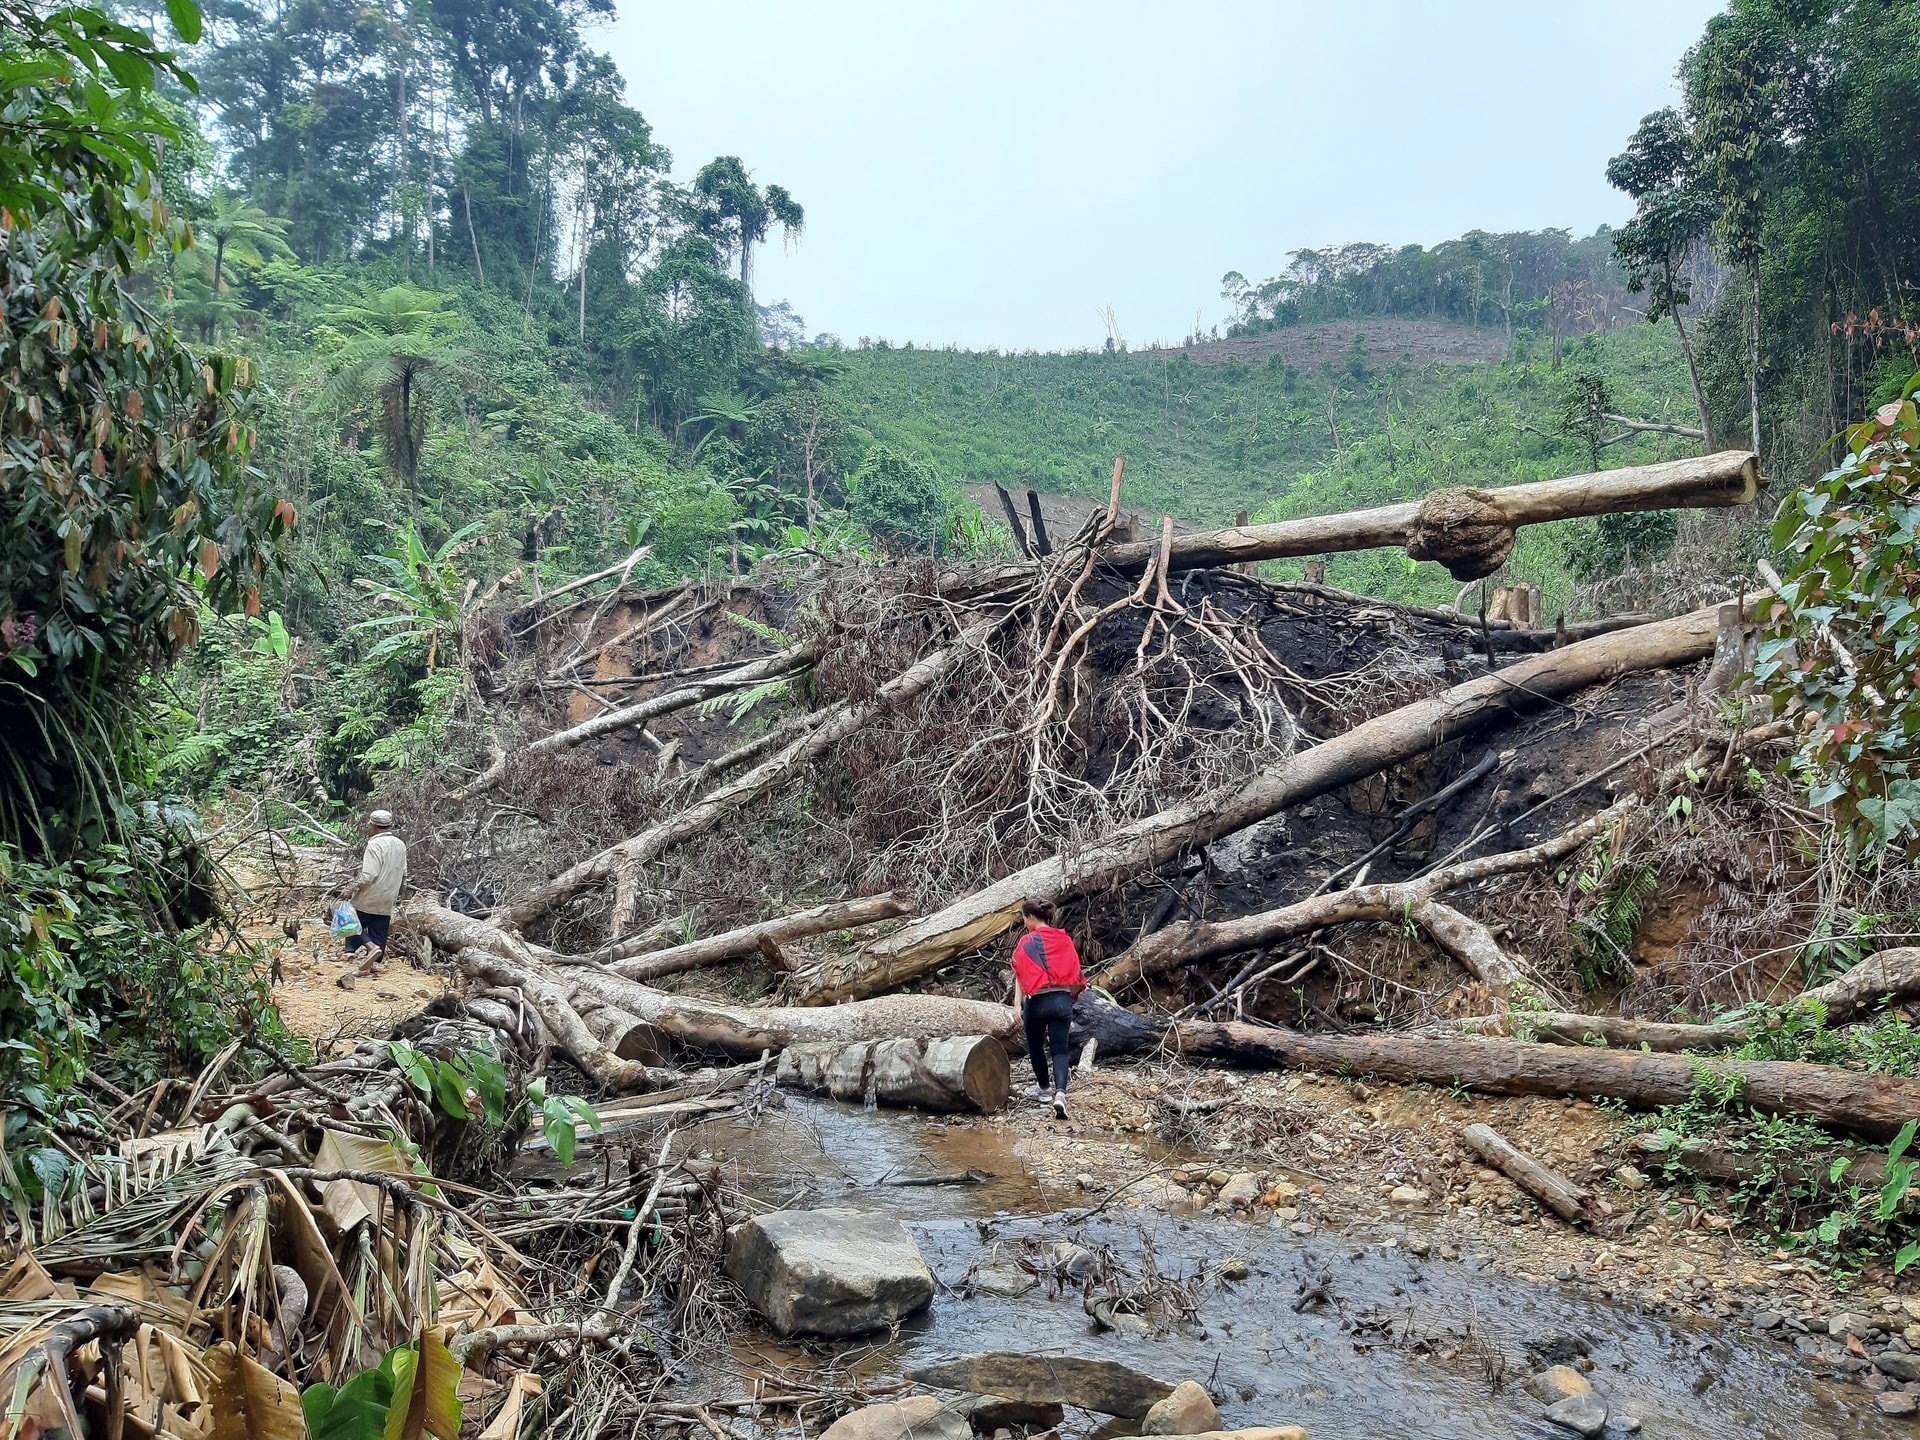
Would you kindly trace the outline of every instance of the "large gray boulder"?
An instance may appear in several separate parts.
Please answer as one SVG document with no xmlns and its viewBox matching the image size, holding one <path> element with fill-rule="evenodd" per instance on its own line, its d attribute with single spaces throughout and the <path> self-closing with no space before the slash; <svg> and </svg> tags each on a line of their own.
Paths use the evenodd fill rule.
<svg viewBox="0 0 1920 1440">
<path fill-rule="evenodd" d="M 729 1232 L 725 1261 L 726 1272 L 775 1331 L 783 1336 L 845 1337 L 882 1329 L 930 1304 L 935 1279 L 910 1234 L 892 1217 L 845 1209 L 777 1212 L 746 1221 Z"/>
</svg>

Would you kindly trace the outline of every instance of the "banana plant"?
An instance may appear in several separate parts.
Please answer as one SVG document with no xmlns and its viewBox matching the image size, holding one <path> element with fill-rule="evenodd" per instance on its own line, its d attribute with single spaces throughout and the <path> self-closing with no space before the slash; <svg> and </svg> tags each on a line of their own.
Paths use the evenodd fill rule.
<svg viewBox="0 0 1920 1440">
<path fill-rule="evenodd" d="M 519 577 L 519 570 L 510 571 L 477 596 L 479 581 L 462 577 L 459 559 L 488 538 L 479 534 L 483 522 L 475 522 L 458 530 L 434 551 L 428 551 L 410 522 L 393 550 L 366 558 L 385 573 L 384 578 L 358 578 L 354 584 L 370 592 L 376 604 L 390 611 L 358 622 L 353 629 L 384 633 L 367 652 L 368 661 L 398 657 L 411 662 L 423 661 L 429 675 L 449 650 L 457 664 L 464 660 L 466 624 L 473 614 Z"/>
</svg>

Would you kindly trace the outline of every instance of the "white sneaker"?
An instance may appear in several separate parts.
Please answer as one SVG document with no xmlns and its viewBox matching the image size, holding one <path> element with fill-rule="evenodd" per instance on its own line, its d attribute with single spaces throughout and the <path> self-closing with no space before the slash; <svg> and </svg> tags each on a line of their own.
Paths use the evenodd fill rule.
<svg viewBox="0 0 1920 1440">
<path fill-rule="evenodd" d="M 1025 1099 L 1031 1102 L 1044 1102 L 1051 1092 L 1046 1088 L 1034 1083 L 1025 1090 Z"/>
<path fill-rule="evenodd" d="M 1068 1114 L 1065 1093 L 1057 1091 L 1053 1093 L 1052 1106 L 1054 1114 L 1059 1120 L 1067 1120 Z"/>
</svg>

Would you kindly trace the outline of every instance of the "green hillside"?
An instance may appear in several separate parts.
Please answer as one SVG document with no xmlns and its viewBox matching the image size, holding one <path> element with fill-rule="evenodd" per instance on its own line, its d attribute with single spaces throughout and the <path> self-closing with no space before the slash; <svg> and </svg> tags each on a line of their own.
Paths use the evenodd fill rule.
<svg viewBox="0 0 1920 1440">
<path fill-rule="evenodd" d="M 1692 408 L 1685 366 L 1670 327 L 1640 325 L 1587 336 L 1572 346 L 1557 371 L 1547 360 L 1545 340 L 1522 333 L 1512 360 L 1458 364 L 1459 344 L 1504 350 L 1503 333 L 1412 322 L 1336 322 L 1254 337 L 1268 353 L 1247 340 L 1172 352 L 1027 354 L 879 347 L 846 352 L 837 388 L 850 418 L 888 444 L 911 451 L 946 477 L 1100 499 L 1106 494 L 1113 456 L 1126 458 L 1125 504 L 1195 523 L 1230 523 L 1241 508 L 1269 520 L 1398 501 L 1447 485 L 1495 486 L 1592 469 L 1592 451 L 1583 421 L 1596 380 L 1605 386 L 1605 410 L 1645 418 L 1690 422 Z M 1544 585 L 1550 606 L 1568 603 L 1576 575 L 1617 559 L 1628 543 L 1657 545 L 1672 523 L 1631 516 L 1604 530 L 1587 521 L 1525 532 L 1510 567 L 1513 577 Z M 1334 557 L 1328 569 L 1333 583 L 1410 598 L 1451 599 L 1458 587 L 1438 566 L 1382 553 Z M 1689 439 L 1644 435 L 1599 451 L 1603 468 L 1652 461 L 1698 450 Z M 1271 566 L 1274 575 L 1299 574 L 1298 562 Z"/>
</svg>

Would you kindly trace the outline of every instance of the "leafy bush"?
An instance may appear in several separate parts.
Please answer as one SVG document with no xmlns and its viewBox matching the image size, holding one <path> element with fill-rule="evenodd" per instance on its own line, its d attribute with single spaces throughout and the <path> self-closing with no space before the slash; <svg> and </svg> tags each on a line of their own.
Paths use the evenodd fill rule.
<svg viewBox="0 0 1920 1440">
<path fill-rule="evenodd" d="M 850 513 L 892 551 L 939 550 L 946 540 L 950 521 L 962 502 L 956 485 L 943 480 L 930 465 L 912 455 L 883 444 L 874 445 L 849 481 Z"/>
<path fill-rule="evenodd" d="M 1920 777 L 1913 771 L 1920 728 L 1920 470 L 1920 418 L 1913 397 L 1920 384 L 1916 375 L 1899 397 L 1847 432 L 1848 454 L 1840 465 L 1787 499 L 1775 523 L 1773 541 L 1789 558 L 1780 592 L 1767 608 L 1770 632 L 1758 648 L 1755 674 L 1783 710 L 1801 722 L 1801 744 L 1791 763 L 1806 777 L 1814 805 L 1833 805 L 1836 821 L 1860 848 L 1882 847 L 1920 858 Z"/>
</svg>

